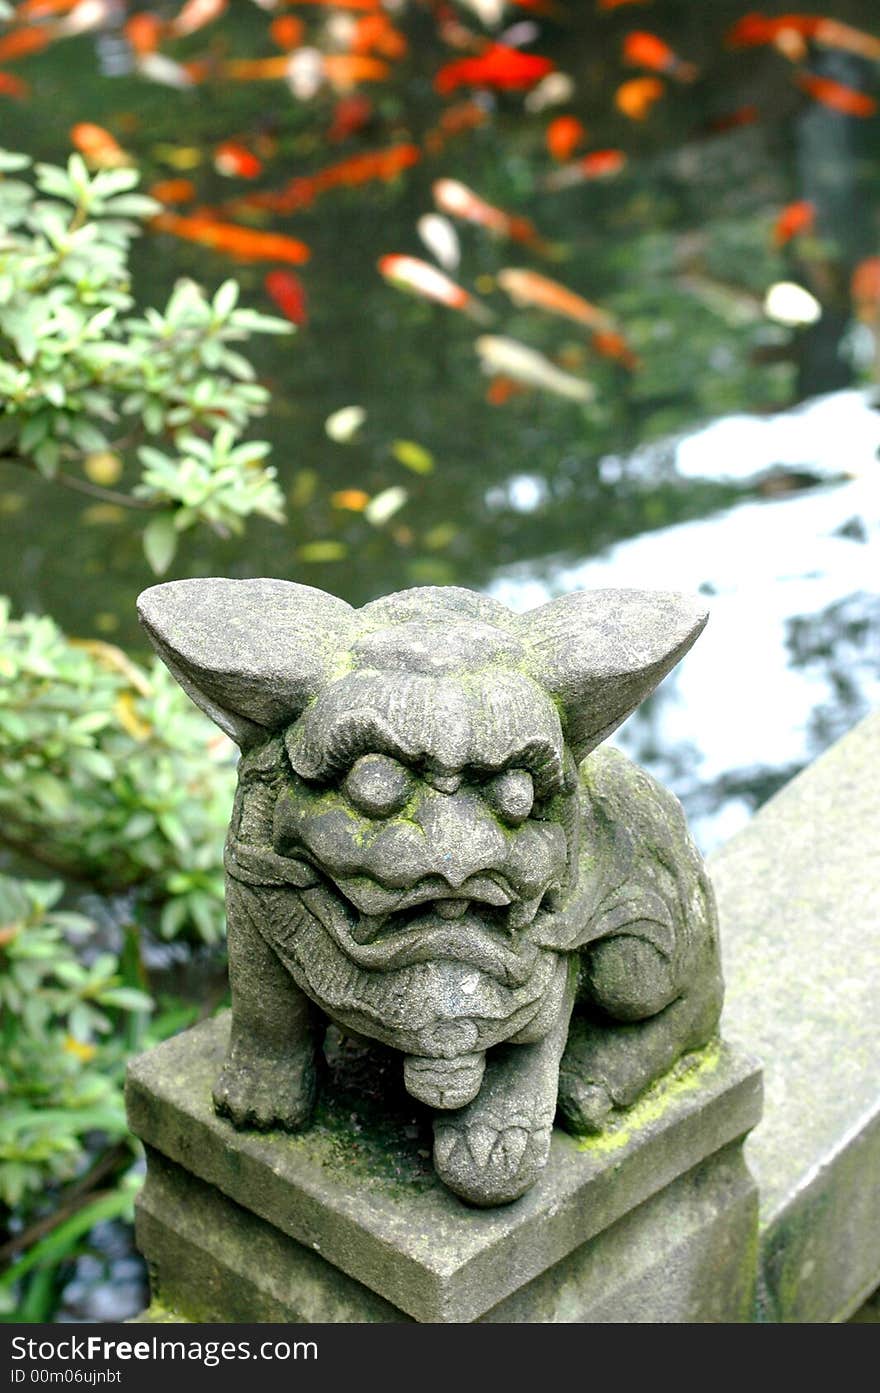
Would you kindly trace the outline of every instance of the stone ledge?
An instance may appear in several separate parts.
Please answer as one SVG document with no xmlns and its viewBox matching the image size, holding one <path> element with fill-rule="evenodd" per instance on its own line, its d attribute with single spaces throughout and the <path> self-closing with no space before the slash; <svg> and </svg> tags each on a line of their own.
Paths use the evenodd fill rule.
<svg viewBox="0 0 880 1393">
<path fill-rule="evenodd" d="M 718 902 L 727 992 L 722 1026 L 731 1042 L 754 1051 L 764 1063 L 767 1100 L 764 1121 L 747 1142 L 746 1155 L 761 1194 L 763 1317 L 775 1322 L 824 1322 L 846 1320 L 880 1281 L 880 1035 L 877 1029 L 880 969 L 880 715 L 866 719 L 768 802 L 746 828 L 709 860 Z"/>
<path fill-rule="evenodd" d="M 340 1147 L 339 1136 L 319 1127 L 294 1137 L 237 1131 L 214 1113 L 209 1093 L 224 1053 L 229 1024 L 222 1015 L 162 1044 L 130 1065 L 127 1091 L 130 1125 L 144 1142 L 350 1276 L 388 1303 L 420 1321 L 474 1321 L 681 1176 L 753 1128 L 761 1113 L 761 1074 L 754 1061 L 722 1044 L 693 1056 L 624 1117 L 609 1135 L 580 1142 L 556 1131 L 547 1169 L 533 1190 L 512 1205 L 492 1211 L 470 1209 L 445 1190 L 421 1160 L 415 1143 L 392 1175 Z"/>
</svg>

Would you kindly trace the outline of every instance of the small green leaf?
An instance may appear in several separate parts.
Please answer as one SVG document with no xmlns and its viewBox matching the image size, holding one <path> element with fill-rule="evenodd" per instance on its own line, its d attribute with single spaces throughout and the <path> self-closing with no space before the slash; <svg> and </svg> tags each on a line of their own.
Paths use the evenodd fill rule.
<svg viewBox="0 0 880 1393">
<path fill-rule="evenodd" d="M 428 450 L 416 442 L 409 440 L 395 440 L 391 447 L 391 453 L 398 462 L 413 472 L 422 475 L 430 474 L 434 469 L 434 458 Z"/>
</svg>

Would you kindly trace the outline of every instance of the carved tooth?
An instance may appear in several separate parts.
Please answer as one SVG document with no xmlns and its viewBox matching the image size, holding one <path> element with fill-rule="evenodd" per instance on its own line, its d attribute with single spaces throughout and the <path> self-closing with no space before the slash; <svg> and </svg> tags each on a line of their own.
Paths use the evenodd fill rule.
<svg viewBox="0 0 880 1393">
<path fill-rule="evenodd" d="M 493 1158 L 499 1161 L 506 1161 L 511 1171 L 516 1171 L 520 1166 L 529 1138 L 529 1133 L 526 1129 L 517 1127 L 509 1127 L 502 1133 L 494 1149 Z"/>
<path fill-rule="evenodd" d="M 458 919 L 464 916 L 470 906 L 470 901 L 466 899 L 442 899 L 435 902 L 436 911 L 445 919 L 449 920 Z"/>
<path fill-rule="evenodd" d="M 434 1147 L 435 1163 L 440 1167 L 446 1166 L 456 1145 L 458 1138 L 457 1132 L 452 1128 L 435 1131 Z"/>
<path fill-rule="evenodd" d="M 497 1137 L 497 1131 L 483 1125 L 477 1124 L 468 1128 L 466 1135 L 468 1146 L 479 1168 L 484 1169 L 489 1159 Z"/>
<path fill-rule="evenodd" d="M 539 895 L 533 898 L 519 901 L 511 905 L 507 919 L 508 927 L 513 930 L 519 929 L 531 923 L 534 918 L 543 897 Z"/>
</svg>

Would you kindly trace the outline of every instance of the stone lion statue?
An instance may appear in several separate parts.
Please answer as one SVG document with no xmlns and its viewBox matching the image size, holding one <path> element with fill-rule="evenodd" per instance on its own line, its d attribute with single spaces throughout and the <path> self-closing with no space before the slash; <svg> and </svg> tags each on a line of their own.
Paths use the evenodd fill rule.
<svg viewBox="0 0 880 1393">
<path fill-rule="evenodd" d="M 707 618 L 694 600 L 673 594 L 616 590 L 571 593 L 522 615 L 466 589 L 425 587 L 390 595 L 357 609 L 318 589 L 279 580 L 195 579 L 152 586 L 139 597 L 139 615 L 155 648 L 185 691 L 240 747 L 239 781 L 226 850 L 232 1025 L 228 1056 L 214 1089 L 215 1107 L 237 1127 L 300 1129 L 310 1124 L 324 1026 L 329 1022 L 399 1050 L 407 1092 L 435 1111 L 433 1163 L 444 1185 L 473 1205 L 491 1206 L 515 1200 L 535 1182 L 547 1160 L 554 1117 L 575 1134 L 595 1132 L 717 1028 L 722 992 L 713 894 L 676 799 L 616 750 L 596 748 L 654 688 L 695 641 Z"/>
</svg>

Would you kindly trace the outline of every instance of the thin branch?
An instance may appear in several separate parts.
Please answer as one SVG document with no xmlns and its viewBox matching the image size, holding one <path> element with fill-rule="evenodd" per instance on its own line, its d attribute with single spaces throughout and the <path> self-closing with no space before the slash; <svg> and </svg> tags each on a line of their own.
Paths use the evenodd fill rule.
<svg viewBox="0 0 880 1393">
<path fill-rule="evenodd" d="M 142 499 L 102 486 L 91 481 L 57 471 L 51 477 L 40 475 L 48 482 L 57 483 L 72 490 L 83 493 L 100 500 L 130 509 L 145 511 L 154 511 L 166 505 L 157 500 Z M 32 473 L 39 475 L 39 470 L 29 461 L 15 452 L 10 451 L 0 454 L 0 460 L 17 465 Z"/>
<path fill-rule="evenodd" d="M 79 1210 L 102 1195 L 95 1195 L 95 1186 L 117 1169 L 130 1152 L 126 1143 L 117 1143 L 99 1158 L 83 1177 L 63 1191 L 57 1208 L 50 1214 L 39 1219 L 7 1241 L 0 1249 L 0 1270 L 8 1265 L 19 1252 L 28 1248 L 48 1235 Z"/>
</svg>

